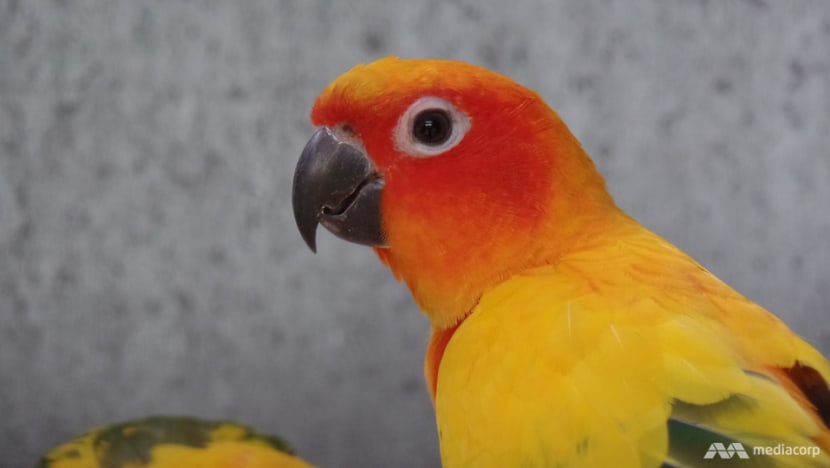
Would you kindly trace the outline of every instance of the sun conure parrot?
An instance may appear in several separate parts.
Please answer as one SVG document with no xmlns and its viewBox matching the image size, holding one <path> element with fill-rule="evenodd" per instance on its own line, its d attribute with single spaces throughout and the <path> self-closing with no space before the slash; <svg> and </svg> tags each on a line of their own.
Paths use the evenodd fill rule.
<svg viewBox="0 0 830 468">
<path fill-rule="evenodd" d="M 717 466 L 718 462 L 750 463 L 754 466 L 830 466 L 830 363 L 773 315 L 733 290 L 672 244 L 640 225 L 616 206 L 593 162 L 556 113 L 534 92 L 497 73 L 456 61 L 384 59 L 351 69 L 326 87 L 314 104 L 310 119 L 319 128 L 303 150 L 294 175 L 293 206 L 299 230 L 313 251 L 318 223 L 344 239 L 373 247 L 383 263 L 408 286 L 418 305 L 430 319 L 432 332 L 425 359 L 426 381 L 434 403 L 442 461 L 445 467 L 596 467 Z M 818 455 L 760 455 L 752 450 L 780 444 L 821 450 Z"/>
<path fill-rule="evenodd" d="M 296 457 L 289 445 L 277 437 L 261 434 L 248 427 L 224 421 L 209 421 L 185 417 L 156 416 L 99 428 L 53 449 L 41 459 L 35 468 L 312 468 L 312 466 Z"/>
</svg>

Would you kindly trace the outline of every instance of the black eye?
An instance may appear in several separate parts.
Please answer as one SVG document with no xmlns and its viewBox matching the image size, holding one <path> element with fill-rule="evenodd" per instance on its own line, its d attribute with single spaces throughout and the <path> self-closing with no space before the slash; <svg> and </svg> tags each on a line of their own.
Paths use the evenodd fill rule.
<svg viewBox="0 0 830 468">
<path fill-rule="evenodd" d="M 414 158 L 426 158 L 438 156 L 446 153 L 460 143 L 471 127 L 471 121 L 468 115 L 456 108 L 451 102 L 436 96 L 423 96 L 412 103 L 399 118 L 392 135 L 397 149 L 402 153 Z"/>
<path fill-rule="evenodd" d="M 416 115 L 413 124 L 412 133 L 415 140 L 426 145 L 440 145 L 446 142 L 452 134 L 452 122 L 449 115 L 443 110 L 439 109 L 429 109 L 423 111 Z"/>
</svg>

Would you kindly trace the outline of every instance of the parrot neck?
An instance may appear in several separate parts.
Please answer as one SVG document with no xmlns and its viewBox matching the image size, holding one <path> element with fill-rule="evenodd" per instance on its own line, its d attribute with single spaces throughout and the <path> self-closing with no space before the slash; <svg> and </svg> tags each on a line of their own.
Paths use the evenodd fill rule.
<svg viewBox="0 0 830 468">
<path fill-rule="evenodd" d="M 491 235 L 480 230 L 447 240 L 425 234 L 420 236 L 423 240 L 417 247 L 405 249 L 375 249 L 382 262 L 389 266 L 397 278 L 406 282 L 420 308 L 429 317 L 434 332 L 453 329 L 469 315 L 484 293 L 514 275 L 540 266 L 554 264 L 567 254 L 593 248 L 613 238 L 622 226 L 636 223 L 618 209 L 607 192 L 600 176 L 596 174 L 597 179 L 583 187 L 574 187 L 563 192 L 561 185 L 558 198 L 554 196 L 538 222 L 526 224 L 511 229 L 503 235 Z M 434 233 L 436 228 L 434 223 L 431 232 L 425 226 L 421 233 Z"/>
<path fill-rule="evenodd" d="M 527 249 L 525 257 L 512 257 L 513 262 L 506 261 L 501 271 L 493 275 L 480 275 L 473 271 L 468 275 L 445 277 L 438 281 L 428 283 L 410 280 L 403 276 L 412 290 L 413 295 L 425 314 L 430 318 L 432 331 L 424 362 L 424 371 L 428 389 L 433 402 L 436 395 L 439 370 L 445 350 L 455 332 L 474 311 L 476 305 L 483 294 L 514 275 L 545 265 L 554 265 L 569 254 L 594 249 L 640 228 L 638 224 L 615 206 L 608 197 L 609 204 L 596 205 L 594 214 L 579 216 L 582 222 L 544 223 L 538 234 L 530 237 L 539 241 Z M 471 256 L 470 268 L 486 269 L 486 265 L 472 266 L 480 256 Z M 383 260 L 392 267 L 389 256 L 379 252 Z"/>
<path fill-rule="evenodd" d="M 615 204 L 593 162 L 561 119 L 540 99 L 530 95 L 521 108 L 529 123 L 508 135 L 509 141 L 497 142 L 472 137 L 466 152 L 447 159 L 435 158 L 410 163 L 406 160 L 386 172 L 387 185 L 382 206 L 388 248 L 377 248 L 376 252 L 397 278 L 405 281 L 423 312 L 429 317 L 434 330 L 444 330 L 459 324 L 474 308 L 483 294 L 512 276 L 537 267 L 556 263 L 568 253 L 591 248 L 613 237 L 616 228 L 631 221 Z M 424 189 L 423 180 L 429 180 L 428 189 Z"/>
</svg>

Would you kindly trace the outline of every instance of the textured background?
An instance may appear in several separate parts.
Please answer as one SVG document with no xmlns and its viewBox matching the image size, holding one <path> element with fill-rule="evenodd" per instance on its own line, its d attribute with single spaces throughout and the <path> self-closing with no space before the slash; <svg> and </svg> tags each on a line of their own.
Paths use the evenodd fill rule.
<svg viewBox="0 0 830 468">
<path fill-rule="evenodd" d="M 381 268 L 370 251 L 321 234 L 319 256 L 307 251 L 294 226 L 289 204 L 293 165 L 312 130 L 306 116 L 314 97 L 330 80 L 356 63 L 391 54 L 459 58 L 499 70 L 540 91 L 569 124 L 598 162 L 620 204 L 649 226 L 681 246 L 739 290 L 776 312 L 826 353 L 830 347 L 830 3 L 822 1 L 516 1 L 395 2 L 359 1 L 34 1 L 0 0 L 0 456 L 2 466 L 28 466 L 42 450 L 95 424 L 155 413 L 183 413 L 240 420 L 287 436 L 308 459 L 323 466 L 420 467 L 437 465 L 436 435 L 420 369 L 428 326 L 403 287 Z"/>
</svg>

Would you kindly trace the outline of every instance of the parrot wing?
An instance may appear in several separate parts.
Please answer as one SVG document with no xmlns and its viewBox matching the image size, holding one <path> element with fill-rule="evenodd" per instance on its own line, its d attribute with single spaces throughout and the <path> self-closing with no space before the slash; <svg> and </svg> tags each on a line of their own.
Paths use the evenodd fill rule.
<svg viewBox="0 0 830 468">
<path fill-rule="evenodd" d="M 630 239 L 617 241 L 510 278 L 483 296 L 472 313 L 444 341 L 439 365 L 435 365 L 436 407 L 443 458 L 448 466 L 476 465 L 476 459 L 512 463 L 524 459 L 528 466 L 545 466 L 545 461 L 557 460 L 564 466 L 717 466 L 718 462 L 743 461 L 744 451 L 754 465 L 830 466 L 830 435 L 827 418 L 830 370 L 826 361 L 773 315 L 741 296 L 674 247 L 649 232 Z M 754 454 L 753 448 L 779 445 L 813 448 L 802 456 Z M 704 459 L 715 443 L 735 459 L 721 460 L 718 452 Z"/>
</svg>

